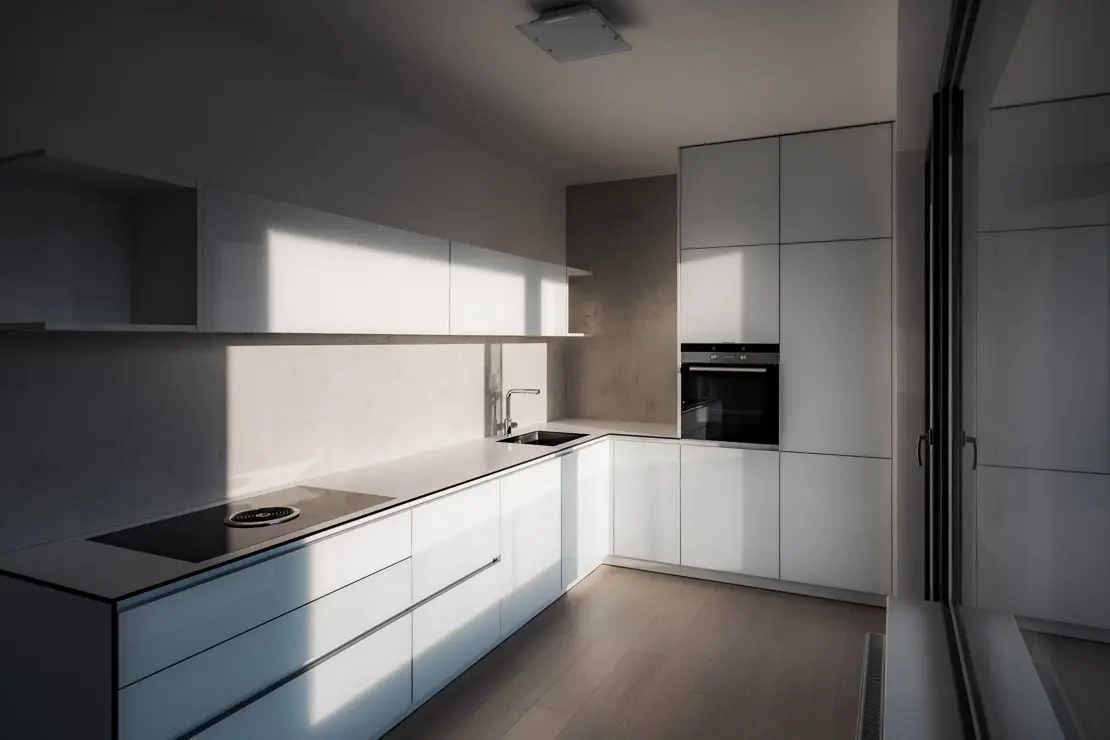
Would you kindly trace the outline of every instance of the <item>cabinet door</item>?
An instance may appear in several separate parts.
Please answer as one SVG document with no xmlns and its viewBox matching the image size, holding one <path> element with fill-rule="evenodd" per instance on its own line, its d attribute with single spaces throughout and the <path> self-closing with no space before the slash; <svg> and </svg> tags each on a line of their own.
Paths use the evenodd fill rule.
<svg viewBox="0 0 1110 740">
<path fill-rule="evenodd" d="M 448 330 L 449 248 L 447 241 L 247 195 L 209 189 L 204 191 L 203 208 L 201 329 L 206 331 L 401 334 L 446 334 Z"/>
<path fill-rule="evenodd" d="M 781 137 L 781 243 L 788 243 L 892 237 L 892 131 L 890 123 Z"/>
<path fill-rule="evenodd" d="M 501 482 L 503 562 L 498 566 L 503 576 L 502 615 L 502 635 L 511 634 L 561 595 L 562 570 L 561 559 L 561 460 L 552 460 L 504 477 Z"/>
<path fill-rule="evenodd" d="M 484 570 L 416 609 L 413 614 L 413 693 L 416 703 L 422 703 L 497 645 L 501 637 L 500 614 L 501 574 L 497 565 Z"/>
<path fill-rule="evenodd" d="M 977 472 L 976 561 L 979 606 L 984 609 L 1106 629 L 1110 628 L 1110 510 L 1110 476 L 981 466 Z"/>
<path fill-rule="evenodd" d="M 779 141 L 777 137 L 684 148 L 680 152 L 681 229 L 681 249 L 778 243 L 779 231 L 778 210 L 779 188 Z"/>
<path fill-rule="evenodd" d="M 322 662 L 297 678 L 282 685 L 197 735 L 204 740 L 240 740 L 244 738 L 336 740 L 363 740 L 380 737 L 408 712 L 412 703 L 412 616 L 406 615 Z"/>
<path fill-rule="evenodd" d="M 483 336 L 559 336 L 567 333 L 568 293 L 566 267 L 452 241 L 450 267 L 450 333 L 454 335 Z"/>
<path fill-rule="evenodd" d="M 892 387 L 890 242 L 886 240 L 790 245 L 782 246 L 781 437 L 783 450 L 805 452 L 880 457 L 891 457 Z"/>
<path fill-rule="evenodd" d="M 500 515 L 500 481 L 495 480 L 447 496 L 412 510 L 413 602 L 424 599 L 492 562 L 502 554 Z"/>
<path fill-rule="evenodd" d="M 781 578 L 790 581 L 877 594 L 890 594 L 891 583 L 891 461 L 880 459 L 782 453 L 781 461 Z"/>
<path fill-rule="evenodd" d="M 779 453 L 774 451 L 737 449 L 690 445 L 681 447 L 681 565 L 772 578 L 779 578 Z"/>
<path fill-rule="evenodd" d="M 679 444 L 625 440 L 614 440 L 613 445 L 613 551 L 615 555 L 673 564 L 679 564 L 679 549 L 680 483 L 679 479 L 680 449 Z"/>
<path fill-rule="evenodd" d="M 603 441 L 561 458 L 562 468 L 562 589 L 594 570 L 611 551 L 611 465 L 610 442 Z"/>
<path fill-rule="evenodd" d="M 749 247 L 704 249 L 683 251 L 680 256 L 680 330 L 682 342 L 722 342 L 779 343 L 779 248 L 776 244 Z"/>
<path fill-rule="evenodd" d="M 982 464 L 1110 474 L 1110 226 L 980 234 L 978 241 L 977 415 Z"/>
</svg>

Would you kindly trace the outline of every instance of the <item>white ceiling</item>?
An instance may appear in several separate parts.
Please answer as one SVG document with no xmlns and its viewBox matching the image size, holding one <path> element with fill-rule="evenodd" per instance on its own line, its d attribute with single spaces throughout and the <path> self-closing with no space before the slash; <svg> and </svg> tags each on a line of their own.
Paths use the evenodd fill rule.
<svg viewBox="0 0 1110 740">
<path fill-rule="evenodd" d="M 535 17 L 534 0 L 202 0 L 205 11 L 266 40 L 300 59 L 364 86 L 369 94 L 384 95 L 545 171 L 565 185 L 676 172 L 678 146 L 891 119 L 896 109 L 897 0 L 621 0 L 596 2 L 633 47 L 631 52 L 560 64 L 537 48 L 514 27 Z"/>
</svg>

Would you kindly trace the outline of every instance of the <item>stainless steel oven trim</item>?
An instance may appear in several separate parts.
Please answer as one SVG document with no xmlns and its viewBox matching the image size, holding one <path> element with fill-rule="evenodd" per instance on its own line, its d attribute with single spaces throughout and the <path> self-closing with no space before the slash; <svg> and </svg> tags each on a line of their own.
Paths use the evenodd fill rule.
<svg viewBox="0 0 1110 740">
<path fill-rule="evenodd" d="M 765 373 L 769 371 L 766 367 L 709 366 L 701 366 L 687 365 L 686 370 L 693 372 L 706 372 L 729 373 Z"/>
<path fill-rule="evenodd" d="M 697 364 L 740 365 L 779 365 L 779 353 L 773 353 L 713 352 L 685 352 L 681 354 L 682 365 Z"/>
</svg>

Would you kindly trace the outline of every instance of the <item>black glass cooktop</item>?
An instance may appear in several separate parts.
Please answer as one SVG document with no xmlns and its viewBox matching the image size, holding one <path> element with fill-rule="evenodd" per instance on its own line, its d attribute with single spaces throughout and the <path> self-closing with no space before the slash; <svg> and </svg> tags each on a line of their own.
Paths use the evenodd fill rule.
<svg viewBox="0 0 1110 740">
<path fill-rule="evenodd" d="M 387 497 L 302 486 L 282 490 L 219 505 L 91 538 L 94 542 L 194 563 L 200 563 L 331 521 L 340 517 L 371 509 L 392 500 Z"/>
</svg>

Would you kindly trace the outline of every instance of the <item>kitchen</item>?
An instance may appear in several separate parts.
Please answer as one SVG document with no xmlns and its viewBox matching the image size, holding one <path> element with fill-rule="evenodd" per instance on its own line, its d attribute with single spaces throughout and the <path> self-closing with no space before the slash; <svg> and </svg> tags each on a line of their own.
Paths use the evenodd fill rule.
<svg viewBox="0 0 1110 740">
<path fill-rule="evenodd" d="M 1 736 L 50 738 L 441 737 L 729 736 L 752 723 L 751 676 L 717 655 L 767 642 L 768 695 L 806 684 L 796 700 L 767 699 L 768 737 L 852 733 L 881 671 L 887 605 L 922 592 L 926 553 L 918 438 L 924 423 L 924 145 L 948 12 L 919 25 L 926 4 L 844 0 L 801 25 L 788 9 L 719 8 L 700 14 L 659 0 L 567 8 L 487 3 L 469 13 L 415 2 L 409 11 L 258 3 L 112 2 L 106 9 L 55 0 L 18 12 L 0 52 L 0 91 L 16 113 L 0 121 L 0 382 L 5 391 L 4 467 L 11 475 L 0 516 L 0 591 L 4 605 Z M 762 53 L 781 64 L 740 96 L 766 105 L 746 115 L 721 95 Z M 509 664 L 537 683 L 486 699 L 475 687 Z M 531 37 L 546 13 L 592 25 L 580 36 Z M 671 660 L 701 655 L 692 686 L 663 693 Z M 707 77 L 700 96 L 664 73 L 686 55 Z M 708 74 L 739 28 L 753 49 Z M 669 121 L 659 88 L 705 114 Z M 788 65 L 818 59 L 825 68 L 800 81 Z M 929 47 L 932 70 L 923 74 L 913 44 Z M 650 102 L 657 129 L 631 113 Z"/>
</svg>

